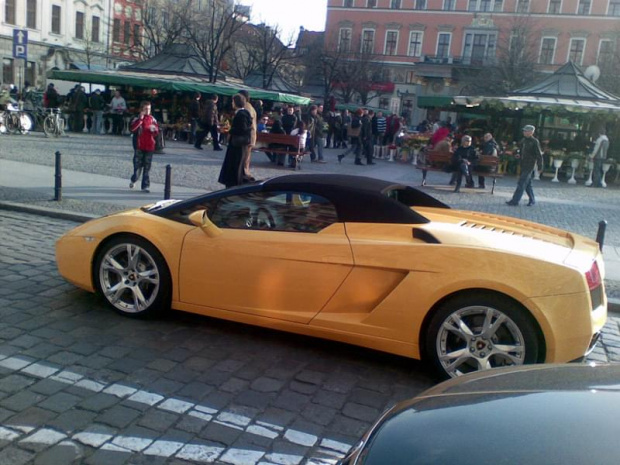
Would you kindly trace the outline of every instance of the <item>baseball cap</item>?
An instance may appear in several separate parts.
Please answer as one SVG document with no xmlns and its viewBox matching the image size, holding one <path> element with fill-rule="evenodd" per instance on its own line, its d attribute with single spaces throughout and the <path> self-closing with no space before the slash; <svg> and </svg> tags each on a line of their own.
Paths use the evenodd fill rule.
<svg viewBox="0 0 620 465">
<path fill-rule="evenodd" d="M 527 125 L 523 127 L 523 131 L 535 131 L 535 127 L 532 125 Z"/>
</svg>

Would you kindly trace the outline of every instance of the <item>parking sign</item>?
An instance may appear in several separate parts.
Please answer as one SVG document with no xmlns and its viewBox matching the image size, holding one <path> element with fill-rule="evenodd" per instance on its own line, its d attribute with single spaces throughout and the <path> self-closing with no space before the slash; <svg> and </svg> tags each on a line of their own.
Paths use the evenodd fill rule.
<svg viewBox="0 0 620 465">
<path fill-rule="evenodd" d="M 14 29 L 13 34 L 13 57 L 18 58 L 27 59 L 28 30 Z"/>
</svg>

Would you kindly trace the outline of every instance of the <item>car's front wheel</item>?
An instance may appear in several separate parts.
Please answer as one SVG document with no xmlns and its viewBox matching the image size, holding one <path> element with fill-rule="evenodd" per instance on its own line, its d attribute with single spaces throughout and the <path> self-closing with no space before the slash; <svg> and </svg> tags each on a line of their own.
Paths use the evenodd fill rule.
<svg viewBox="0 0 620 465">
<path fill-rule="evenodd" d="M 444 303 L 433 316 L 428 327 L 425 348 L 427 356 L 443 377 L 455 377 L 468 373 L 499 367 L 536 363 L 539 358 L 540 345 L 538 339 L 538 330 L 525 310 L 511 300 L 494 295 L 485 295 L 477 296 L 472 294 L 459 296 Z"/>
<path fill-rule="evenodd" d="M 171 291 L 171 279 L 169 270 L 162 255 L 152 244 L 141 238 L 132 236 L 123 236 L 112 239 L 103 246 L 98 254 L 93 274 L 98 290 L 113 307 L 121 314 L 132 316 L 147 316 L 169 308 Z"/>
</svg>

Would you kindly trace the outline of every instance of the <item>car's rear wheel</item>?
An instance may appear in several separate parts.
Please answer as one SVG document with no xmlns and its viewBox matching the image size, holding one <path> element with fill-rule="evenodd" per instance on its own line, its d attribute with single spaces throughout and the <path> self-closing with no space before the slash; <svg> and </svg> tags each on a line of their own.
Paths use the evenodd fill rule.
<svg viewBox="0 0 620 465">
<path fill-rule="evenodd" d="M 130 316 L 149 316 L 170 307 L 171 283 L 170 273 L 162 255 L 152 244 L 142 238 L 131 236 L 123 236 L 112 239 L 102 247 L 95 262 L 94 277 L 99 291 L 116 311 L 122 314 Z"/>
<path fill-rule="evenodd" d="M 537 329 L 531 318 L 522 307 L 509 299 L 494 295 L 478 295 L 472 294 L 459 296 L 442 304 L 431 320 L 428 329 L 425 345 L 426 354 L 442 377 L 456 377 L 464 374 L 492 368 L 534 363 L 538 361 L 540 348 Z"/>
</svg>

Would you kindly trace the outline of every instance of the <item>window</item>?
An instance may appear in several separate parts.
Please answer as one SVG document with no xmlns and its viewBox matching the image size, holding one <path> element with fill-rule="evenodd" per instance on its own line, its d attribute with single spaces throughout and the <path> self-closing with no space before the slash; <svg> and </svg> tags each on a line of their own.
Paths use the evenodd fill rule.
<svg viewBox="0 0 620 465">
<path fill-rule="evenodd" d="M 76 12 L 75 31 L 75 37 L 78 39 L 84 39 L 84 13 L 82 12 Z"/>
<path fill-rule="evenodd" d="M 8 24 L 16 25 L 16 0 L 5 0 L 5 12 L 4 21 Z"/>
<path fill-rule="evenodd" d="M 347 52 L 351 51 L 351 42 L 352 30 L 349 28 L 341 28 L 339 34 L 339 43 L 338 50 L 343 52 Z"/>
<path fill-rule="evenodd" d="M 456 0 L 444 0 L 443 5 L 443 10 L 450 11 L 455 10 L 456 2 Z"/>
<path fill-rule="evenodd" d="M 495 0 L 494 3 L 494 8 L 493 6 L 495 12 L 502 12 L 503 10 L 503 0 Z"/>
<path fill-rule="evenodd" d="M 585 39 L 571 39 L 570 46 L 569 55 L 568 59 L 581 66 L 585 47 Z"/>
<path fill-rule="evenodd" d="M 517 9 L 515 10 L 519 13 L 525 13 L 529 12 L 530 7 L 530 3 L 529 0 L 518 0 L 517 5 Z"/>
<path fill-rule="evenodd" d="M 553 64 L 556 45 L 556 38 L 551 38 L 547 37 L 542 39 L 540 55 L 539 62 L 542 64 L 548 65 Z"/>
<path fill-rule="evenodd" d="M 61 7 L 53 4 L 52 8 L 51 31 L 52 33 L 59 34 L 61 33 Z"/>
<path fill-rule="evenodd" d="M 391 0 L 390 8 L 393 9 L 401 9 L 401 0 Z"/>
<path fill-rule="evenodd" d="M 416 73 L 413 71 L 407 71 L 406 74 L 405 79 L 405 83 L 408 84 L 413 84 L 417 82 Z"/>
<path fill-rule="evenodd" d="M 26 11 L 26 27 L 32 29 L 36 29 L 37 17 L 37 0 L 27 0 Z"/>
<path fill-rule="evenodd" d="M 397 55 L 398 39 L 398 31 L 386 31 L 385 49 L 384 54 L 387 55 Z"/>
<path fill-rule="evenodd" d="M 590 14 L 591 4 L 591 0 L 579 0 L 577 15 L 588 15 Z"/>
<path fill-rule="evenodd" d="M 220 228 L 233 229 L 268 230 L 273 231 L 307 233 L 316 233 L 338 221 L 338 217 L 335 207 L 326 199 L 318 195 L 295 192 L 257 192 L 230 196 L 219 199 L 213 208 L 208 209 L 211 221 Z"/>
<path fill-rule="evenodd" d="M 3 83 L 14 83 L 14 60 L 10 58 L 3 58 L 2 79 Z"/>
<path fill-rule="evenodd" d="M 35 83 L 36 81 L 36 63 L 34 62 L 28 61 L 26 65 L 25 76 L 25 80 L 31 83 Z"/>
<path fill-rule="evenodd" d="M 463 54 L 469 64 L 480 66 L 488 63 L 490 59 L 494 59 L 496 54 L 496 33 L 467 33 L 465 36 L 465 41 Z"/>
<path fill-rule="evenodd" d="M 121 30 L 121 24 L 120 19 L 116 18 L 115 18 L 113 22 L 113 42 L 120 42 L 121 40 L 120 34 Z"/>
<path fill-rule="evenodd" d="M 492 11 L 492 0 L 479 0 L 479 11 L 486 12 Z"/>
<path fill-rule="evenodd" d="M 551 14 L 560 14 L 561 12 L 561 8 L 562 0 L 550 0 L 549 5 L 548 12 Z"/>
<path fill-rule="evenodd" d="M 91 38 L 92 42 L 98 43 L 100 40 L 100 19 L 97 15 L 92 17 Z"/>
<path fill-rule="evenodd" d="M 427 8 L 427 0 L 415 0 L 415 2 L 414 9 L 419 10 L 426 10 Z"/>
<path fill-rule="evenodd" d="M 136 23 L 133 27 L 133 41 L 135 46 L 139 46 L 141 43 L 140 25 Z"/>
<path fill-rule="evenodd" d="M 450 49 L 451 35 L 450 33 L 440 33 L 438 37 L 437 52 L 436 54 L 438 57 L 445 58 L 449 57 L 450 53 Z"/>
<path fill-rule="evenodd" d="M 376 8 L 377 4 L 377 0 L 367 0 L 367 7 L 370 8 Z"/>
<path fill-rule="evenodd" d="M 419 31 L 411 31 L 409 39 L 408 56 L 419 57 L 421 56 L 422 48 L 423 32 Z"/>
<path fill-rule="evenodd" d="M 608 12 L 609 17 L 610 16 L 620 16 L 620 0 L 610 0 Z"/>
<path fill-rule="evenodd" d="M 344 7 L 348 7 L 349 8 L 353 7 L 354 0 L 344 0 Z"/>
<path fill-rule="evenodd" d="M 362 34 L 362 50 L 361 48 L 362 53 L 373 53 L 374 49 L 374 40 L 375 30 L 364 30 Z"/>
<path fill-rule="evenodd" d="M 123 43 L 128 45 L 130 43 L 131 29 L 131 24 L 129 21 L 125 21 L 124 24 L 123 39 Z"/>
<path fill-rule="evenodd" d="M 608 66 L 613 63 L 614 55 L 614 51 L 613 42 L 610 40 L 604 39 L 606 40 L 601 40 L 599 44 L 599 48 L 597 60 L 597 64 L 602 68 Z"/>
</svg>

